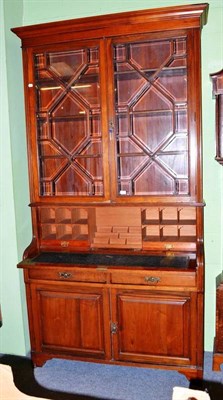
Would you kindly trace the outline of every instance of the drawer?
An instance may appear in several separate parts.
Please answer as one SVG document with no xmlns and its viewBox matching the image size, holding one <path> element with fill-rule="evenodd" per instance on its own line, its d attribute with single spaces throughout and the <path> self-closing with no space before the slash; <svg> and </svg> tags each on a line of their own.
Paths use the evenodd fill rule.
<svg viewBox="0 0 223 400">
<path fill-rule="evenodd" d="M 54 268 L 48 266 L 44 268 L 32 268 L 28 269 L 28 279 L 46 280 L 67 281 L 90 282 L 94 282 L 103 283 L 107 282 L 107 271 L 101 271 L 96 269 L 88 268 L 74 268 L 76 267 L 71 268 L 66 266 L 62 266 Z"/>
<path fill-rule="evenodd" d="M 159 271 L 155 270 L 133 271 L 126 270 L 124 271 L 112 271 L 111 276 L 111 281 L 114 285 L 115 283 L 120 284 L 130 284 L 152 286 L 166 286 L 170 287 L 174 286 L 185 287 L 196 287 L 196 275 L 195 271 Z"/>
</svg>

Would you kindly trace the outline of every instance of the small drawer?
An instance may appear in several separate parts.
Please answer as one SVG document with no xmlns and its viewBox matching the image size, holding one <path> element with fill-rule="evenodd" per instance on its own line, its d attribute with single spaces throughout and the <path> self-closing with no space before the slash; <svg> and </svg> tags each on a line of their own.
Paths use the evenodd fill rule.
<svg viewBox="0 0 223 400">
<path fill-rule="evenodd" d="M 103 283 L 107 282 L 107 272 L 89 268 L 72 268 L 65 266 L 61 266 L 56 268 L 48 268 L 50 267 L 42 268 L 37 268 L 29 269 L 28 272 L 29 279 L 46 280 L 66 281 L 91 282 Z"/>
<path fill-rule="evenodd" d="M 151 270 L 147 270 L 139 271 L 131 271 L 127 270 L 123 271 L 111 271 L 111 283 L 124 284 L 142 285 L 153 286 L 184 287 L 196 287 L 196 273 L 192 271 L 163 271 Z"/>
</svg>

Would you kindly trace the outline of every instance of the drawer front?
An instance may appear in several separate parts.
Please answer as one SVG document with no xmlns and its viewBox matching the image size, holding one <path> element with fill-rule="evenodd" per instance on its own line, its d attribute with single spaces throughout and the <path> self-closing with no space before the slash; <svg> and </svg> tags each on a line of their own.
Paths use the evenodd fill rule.
<svg viewBox="0 0 223 400">
<path fill-rule="evenodd" d="M 107 282 L 107 275 L 106 271 L 99 271 L 95 269 L 85 268 L 72 268 L 64 266 L 53 268 L 48 267 L 42 268 L 33 268 L 28 270 L 28 275 L 29 279 L 48 280 L 64 281 L 93 282 L 103 283 Z"/>
<path fill-rule="evenodd" d="M 183 271 L 166 271 L 148 270 L 146 271 L 112 271 L 111 276 L 111 282 L 113 283 L 142 285 L 153 286 L 167 286 L 192 287 L 196 287 L 196 273 L 192 271 L 187 272 Z"/>
</svg>

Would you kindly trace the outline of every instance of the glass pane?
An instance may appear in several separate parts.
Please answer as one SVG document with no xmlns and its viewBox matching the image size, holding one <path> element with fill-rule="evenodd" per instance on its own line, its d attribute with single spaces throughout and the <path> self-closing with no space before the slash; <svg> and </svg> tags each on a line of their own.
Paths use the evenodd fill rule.
<svg viewBox="0 0 223 400">
<path fill-rule="evenodd" d="M 77 196 L 103 196 L 104 191 L 102 163 L 100 87 L 99 80 L 99 51 L 98 47 L 62 52 L 48 52 L 35 55 L 36 82 L 37 110 L 37 127 L 40 185 L 40 195 Z"/>
<path fill-rule="evenodd" d="M 118 176 L 117 191 L 119 195 L 189 195 L 188 136 L 187 103 L 187 74 L 186 37 L 169 39 L 149 41 L 138 43 L 119 44 L 114 46 L 115 96 L 117 169 Z"/>
</svg>

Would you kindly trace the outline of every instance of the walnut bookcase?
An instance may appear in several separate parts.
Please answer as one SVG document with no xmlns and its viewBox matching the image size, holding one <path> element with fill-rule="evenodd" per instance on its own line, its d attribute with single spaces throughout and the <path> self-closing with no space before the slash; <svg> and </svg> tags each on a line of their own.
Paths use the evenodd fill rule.
<svg viewBox="0 0 223 400">
<path fill-rule="evenodd" d="M 201 377 L 203 369 L 203 337 L 204 271 L 201 124 L 201 78 L 200 43 L 201 29 L 207 20 L 208 4 L 162 8 L 70 20 L 11 29 L 22 41 L 27 124 L 27 135 L 33 239 L 18 267 L 24 268 L 33 365 L 41 365 L 49 358 L 58 357 L 118 364 L 139 365 L 178 370 L 189 377 Z"/>
</svg>

